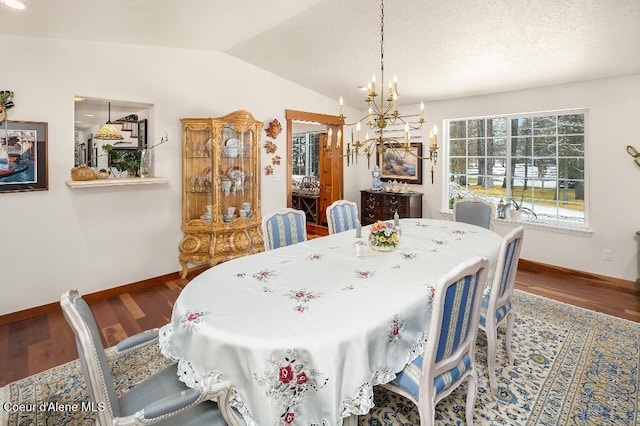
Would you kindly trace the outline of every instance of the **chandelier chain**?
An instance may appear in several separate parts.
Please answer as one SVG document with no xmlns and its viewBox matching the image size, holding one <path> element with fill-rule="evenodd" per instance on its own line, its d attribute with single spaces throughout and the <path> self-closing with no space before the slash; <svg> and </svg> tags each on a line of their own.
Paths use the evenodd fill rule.
<svg viewBox="0 0 640 426">
<path fill-rule="evenodd" d="M 384 70 L 384 0 L 381 1 L 380 18 L 380 60 L 381 72 L 385 71 Z M 381 85 L 383 82 L 385 81 L 381 81 Z M 383 78 L 382 75 L 381 78 Z"/>
<path fill-rule="evenodd" d="M 398 110 L 398 91 L 397 78 L 394 74 L 393 80 L 389 80 L 388 90 L 385 90 L 384 61 L 384 0 L 380 0 L 380 77 L 379 86 L 375 87 L 377 81 L 375 73 L 368 84 L 368 89 L 365 101 L 368 107 L 368 114 L 357 121 L 352 123 L 346 123 L 343 111 L 343 100 L 340 96 L 339 105 L 340 118 L 345 126 L 356 126 L 355 138 L 352 130 L 351 142 L 345 143 L 344 152 L 340 142 L 341 132 L 339 132 L 338 141 L 334 146 L 331 142 L 331 136 L 329 136 L 326 150 L 337 149 L 347 160 L 347 166 L 352 162 L 357 163 L 358 156 L 366 156 L 368 165 L 372 155 L 376 155 L 378 160 L 388 151 L 400 162 L 411 156 L 416 157 L 418 161 L 429 159 L 435 164 L 437 160 L 437 127 L 430 133 L 429 150 L 429 156 L 422 156 L 420 151 L 410 141 L 410 130 L 416 130 L 421 128 L 424 122 L 424 103 L 420 103 L 420 110 L 417 121 L 410 120 L 417 115 L 409 115 L 401 114 Z M 404 124 L 404 141 L 399 137 L 386 135 L 387 125 Z M 361 122 L 366 122 L 367 126 L 375 132 L 373 137 L 369 137 L 367 132 L 364 139 L 360 139 Z M 378 105 L 376 96 L 380 96 Z M 432 167 L 432 184 L 433 182 L 433 165 Z"/>
</svg>

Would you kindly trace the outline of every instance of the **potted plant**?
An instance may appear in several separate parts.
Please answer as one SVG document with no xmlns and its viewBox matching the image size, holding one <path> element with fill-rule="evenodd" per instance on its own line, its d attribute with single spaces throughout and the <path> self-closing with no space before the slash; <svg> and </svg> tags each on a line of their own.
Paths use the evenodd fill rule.
<svg viewBox="0 0 640 426">
<path fill-rule="evenodd" d="M 102 145 L 102 149 L 110 156 L 110 160 L 115 166 L 118 171 L 122 172 L 126 171 L 130 177 L 134 177 L 139 176 L 141 154 L 141 150 L 117 150 L 110 144 Z"/>
<path fill-rule="evenodd" d="M 536 213 L 531 209 L 527 207 L 523 206 L 522 202 L 523 200 L 521 199 L 520 203 L 510 198 L 505 205 L 505 208 L 512 207 L 511 215 L 511 219 L 516 220 L 520 220 L 523 212 L 528 215 L 537 218 Z"/>
<path fill-rule="evenodd" d="M 116 169 L 121 172 L 125 172 L 126 171 L 129 177 L 141 177 L 141 163 L 144 155 L 147 162 L 149 159 L 148 155 L 150 151 L 157 146 L 168 141 L 168 137 L 166 133 L 158 143 L 145 149 L 129 150 L 118 150 L 113 145 L 109 144 L 102 145 L 102 148 L 109 156 L 111 163 L 115 164 Z M 149 170 L 146 170 L 146 178 L 149 176 Z M 147 164 L 147 168 L 149 168 L 151 164 Z M 144 172 L 142 176 L 145 176 Z"/>
</svg>

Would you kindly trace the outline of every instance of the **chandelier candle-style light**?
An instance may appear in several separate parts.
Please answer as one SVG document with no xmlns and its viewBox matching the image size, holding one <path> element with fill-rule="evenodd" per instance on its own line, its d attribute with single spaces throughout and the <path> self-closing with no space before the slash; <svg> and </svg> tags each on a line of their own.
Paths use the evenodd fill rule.
<svg viewBox="0 0 640 426">
<path fill-rule="evenodd" d="M 344 156 L 347 156 L 347 165 L 353 162 L 357 163 L 358 156 L 367 156 L 368 167 L 370 164 L 370 157 L 374 152 L 382 156 L 389 149 L 397 156 L 403 158 L 409 155 L 422 159 L 428 158 L 435 162 L 437 158 L 437 126 L 433 128 L 430 135 L 429 156 L 425 157 L 419 156 L 415 151 L 410 149 L 410 131 L 420 129 L 424 122 L 424 102 L 420 103 L 419 114 L 408 115 L 402 114 L 398 111 L 398 80 L 396 75 L 389 81 L 385 96 L 382 87 L 378 93 L 376 76 L 374 73 L 367 85 L 367 95 L 365 101 L 368 107 L 368 113 L 355 123 L 346 123 L 343 111 L 344 100 L 340 96 L 339 103 L 339 116 L 345 126 L 355 126 L 355 132 L 352 131 L 352 142 L 346 144 Z M 384 0 L 381 0 L 380 15 L 380 78 L 384 83 Z M 404 124 L 404 138 L 385 136 L 385 128 L 390 125 Z M 369 138 L 369 133 L 365 133 L 364 139 L 361 139 L 362 122 L 366 120 L 367 126 L 374 131 L 374 136 Z M 336 149 L 340 149 L 340 140 L 336 144 Z"/>
</svg>

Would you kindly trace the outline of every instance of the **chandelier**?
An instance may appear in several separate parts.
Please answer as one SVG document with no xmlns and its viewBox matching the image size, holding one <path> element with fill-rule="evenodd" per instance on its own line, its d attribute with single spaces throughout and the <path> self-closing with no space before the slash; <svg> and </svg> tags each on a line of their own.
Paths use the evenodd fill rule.
<svg viewBox="0 0 640 426">
<path fill-rule="evenodd" d="M 410 136 L 410 131 L 420 129 L 424 122 L 424 102 L 420 103 L 419 114 L 408 115 L 402 114 L 398 111 L 398 81 L 395 75 L 389 82 L 385 97 L 383 87 L 378 92 L 376 76 L 374 73 L 367 86 L 367 93 L 365 101 L 368 107 L 368 113 L 357 122 L 347 123 L 343 111 L 343 97 L 339 98 L 339 117 L 345 126 L 355 126 L 355 132 L 352 132 L 352 143 L 346 143 L 344 155 L 347 159 L 347 165 L 357 163 L 358 157 L 365 156 L 369 166 L 371 154 L 383 155 L 390 150 L 396 157 L 414 156 L 421 160 L 428 159 L 435 163 L 437 159 L 437 126 L 434 126 L 430 133 L 429 152 L 428 156 L 420 156 L 417 150 L 411 149 Z M 380 71 L 381 85 L 385 82 L 384 67 L 384 0 L 380 2 Z M 404 137 L 400 138 L 385 135 L 385 129 L 390 125 L 403 125 Z M 363 121 L 375 134 L 370 138 L 369 133 L 365 133 L 364 139 L 360 139 Z M 335 148 L 340 150 L 340 143 L 341 135 L 339 133 Z M 329 135 L 329 145 L 331 140 L 331 135 Z"/>
</svg>

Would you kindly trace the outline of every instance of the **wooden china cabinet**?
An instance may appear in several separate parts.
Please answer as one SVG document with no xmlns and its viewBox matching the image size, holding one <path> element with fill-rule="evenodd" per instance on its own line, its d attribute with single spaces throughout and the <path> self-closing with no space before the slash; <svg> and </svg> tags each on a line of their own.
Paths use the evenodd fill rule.
<svg viewBox="0 0 640 426">
<path fill-rule="evenodd" d="M 263 123 L 254 119 L 250 112 L 240 110 L 218 118 L 182 118 L 182 230 L 184 235 L 179 245 L 179 259 L 182 269 L 182 278 L 186 278 L 189 263 L 206 263 L 212 266 L 234 258 L 263 251 L 263 239 L 260 228 L 261 224 L 259 145 Z"/>
</svg>

